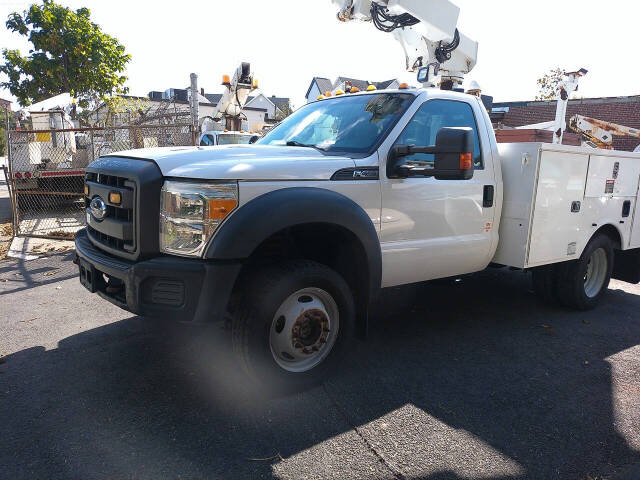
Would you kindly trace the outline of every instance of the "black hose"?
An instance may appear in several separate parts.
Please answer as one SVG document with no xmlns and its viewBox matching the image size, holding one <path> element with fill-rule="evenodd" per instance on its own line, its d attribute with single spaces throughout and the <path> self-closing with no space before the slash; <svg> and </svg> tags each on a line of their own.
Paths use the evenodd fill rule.
<svg viewBox="0 0 640 480">
<path fill-rule="evenodd" d="M 447 44 L 440 42 L 440 46 L 435 51 L 436 60 L 441 63 L 445 62 L 451 58 L 451 53 L 457 49 L 460 44 L 460 35 L 458 29 L 455 30 L 454 38 L 451 43 Z"/>
<path fill-rule="evenodd" d="M 417 24 L 421 21 L 407 13 L 399 15 L 391 15 L 386 7 L 384 7 L 375 3 L 372 3 L 371 8 L 371 13 L 372 21 L 376 27 L 378 29 L 384 32 L 389 33 L 398 28 L 409 27 Z"/>
</svg>

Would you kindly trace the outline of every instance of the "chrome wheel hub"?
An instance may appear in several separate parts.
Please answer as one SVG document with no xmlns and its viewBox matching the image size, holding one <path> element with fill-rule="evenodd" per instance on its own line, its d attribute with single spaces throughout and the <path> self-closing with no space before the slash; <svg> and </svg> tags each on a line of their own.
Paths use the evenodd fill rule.
<svg viewBox="0 0 640 480">
<path fill-rule="evenodd" d="M 605 282 L 608 268 L 608 261 L 606 252 L 603 248 L 599 248 L 592 253 L 588 261 L 586 272 L 584 278 L 584 284 L 585 294 L 590 298 L 596 297 L 600 292 Z"/>
<path fill-rule="evenodd" d="M 279 366 L 288 371 L 298 373 L 311 370 L 319 364 L 327 357 L 334 345 L 339 331 L 339 314 L 337 304 L 328 292 L 318 288 L 305 288 L 289 296 L 279 307 L 272 321 L 269 338 L 271 351 L 274 359 Z"/>
</svg>

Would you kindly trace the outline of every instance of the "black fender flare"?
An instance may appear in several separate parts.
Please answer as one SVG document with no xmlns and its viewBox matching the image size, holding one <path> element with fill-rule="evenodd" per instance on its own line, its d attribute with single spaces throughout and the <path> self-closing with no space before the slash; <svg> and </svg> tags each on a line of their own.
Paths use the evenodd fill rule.
<svg viewBox="0 0 640 480">
<path fill-rule="evenodd" d="M 323 223 L 339 226 L 351 232 L 360 242 L 366 256 L 369 278 L 368 301 L 374 299 L 381 286 L 382 268 L 382 258 L 379 238 L 374 225 L 369 216 L 357 203 L 343 195 L 327 189 L 312 187 L 293 187 L 271 191 L 252 200 L 232 214 L 220 227 L 205 251 L 205 258 L 218 261 L 242 260 L 248 258 L 262 242 L 276 233 L 293 226 L 315 223 Z"/>
</svg>

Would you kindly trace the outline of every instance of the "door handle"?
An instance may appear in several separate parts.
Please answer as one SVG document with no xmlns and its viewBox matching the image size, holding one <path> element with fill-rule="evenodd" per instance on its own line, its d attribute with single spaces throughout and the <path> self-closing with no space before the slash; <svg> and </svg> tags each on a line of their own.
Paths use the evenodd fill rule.
<svg viewBox="0 0 640 480">
<path fill-rule="evenodd" d="M 493 207 L 494 203 L 494 192 L 495 190 L 493 185 L 485 185 L 483 191 L 483 208 L 489 208 Z"/>
</svg>

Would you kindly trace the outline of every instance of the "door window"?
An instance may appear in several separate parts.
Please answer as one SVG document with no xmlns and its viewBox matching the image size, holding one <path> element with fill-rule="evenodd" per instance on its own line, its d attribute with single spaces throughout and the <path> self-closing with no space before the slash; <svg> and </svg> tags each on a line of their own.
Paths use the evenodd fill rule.
<svg viewBox="0 0 640 480">
<path fill-rule="evenodd" d="M 215 145 L 215 141 L 212 135 L 208 134 L 205 134 L 201 139 L 200 145 L 203 146 L 213 146 Z"/>
<path fill-rule="evenodd" d="M 417 111 L 395 143 L 395 145 L 430 146 L 435 145 L 437 133 L 442 127 L 471 127 L 474 133 L 474 168 L 478 170 L 484 168 L 477 125 L 472 108 L 468 103 L 450 100 L 431 100 L 424 103 Z M 417 166 L 434 168 L 434 155 L 420 153 L 404 157 L 404 163 Z"/>
</svg>

